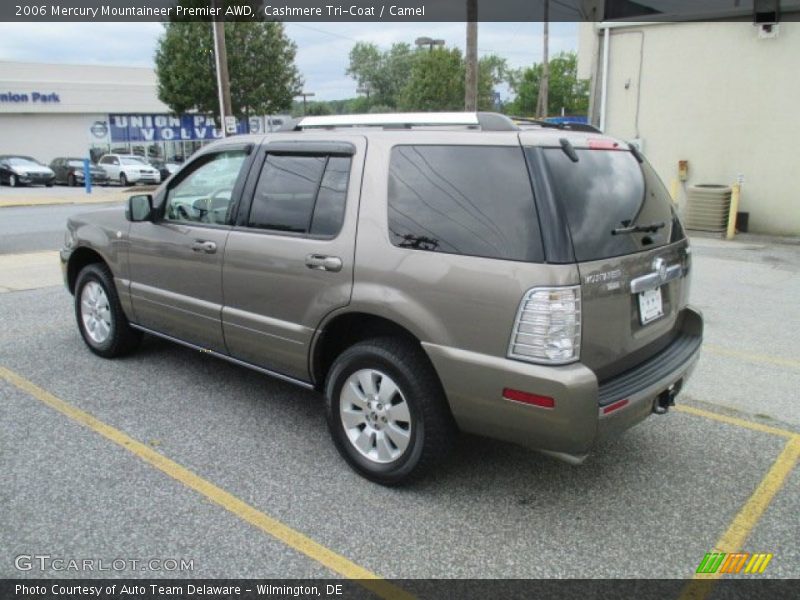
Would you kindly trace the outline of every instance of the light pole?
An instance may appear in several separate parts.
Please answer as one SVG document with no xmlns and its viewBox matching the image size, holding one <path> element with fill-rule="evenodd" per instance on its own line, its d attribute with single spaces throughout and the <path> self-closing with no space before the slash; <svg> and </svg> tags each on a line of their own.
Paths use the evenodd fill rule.
<svg viewBox="0 0 800 600">
<path fill-rule="evenodd" d="M 296 95 L 296 97 L 302 97 L 303 99 L 303 115 L 306 115 L 307 111 L 307 98 L 310 97 L 314 97 L 316 93 L 312 92 L 302 92 Z"/>
<path fill-rule="evenodd" d="M 419 47 L 425 46 L 429 46 L 429 52 L 432 52 L 434 46 L 441 46 L 445 45 L 445 40 L 441 39 L 435 39 L 428 37 L 420 37 L 415 39 L 415 45 Z"/>
</svg>

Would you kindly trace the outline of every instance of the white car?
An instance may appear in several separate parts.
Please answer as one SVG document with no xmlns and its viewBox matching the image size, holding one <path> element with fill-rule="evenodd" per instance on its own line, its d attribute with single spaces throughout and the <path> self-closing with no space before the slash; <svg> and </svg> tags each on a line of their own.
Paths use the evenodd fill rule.
<svg viewBox="0 0 800 600">
<path fill-rule="evenodd" d="M 107 154 L 102 156 L 98 162 L 98 165 L 105 170 L 109 177 L 110 181 L 119 183 L 124 186 L 131 184 L 143 183 L 150 184 L 159 184 L 161 181 L 159 170 L 154 168 L 146 162 L 144 158 L 135 155 L 113 154 Z"/>
</svg>

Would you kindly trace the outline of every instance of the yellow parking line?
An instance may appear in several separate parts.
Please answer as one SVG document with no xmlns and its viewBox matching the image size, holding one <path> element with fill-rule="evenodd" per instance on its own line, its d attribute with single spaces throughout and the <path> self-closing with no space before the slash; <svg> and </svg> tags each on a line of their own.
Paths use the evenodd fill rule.
<svg viewBox="0 0 800 600">
<path fill-rule="evenodd" d="M 709 344 L 703 344 L 703 350 L 714 354 L 736 358 L 751 362 L 769 364 L 777 366 L 800 369 L 800 361 L 796 360 L 773 356 L 739 351 Z"/>
<path fill-rule="evenodd" d="M 255 508 L 135 439 L 62 400 L 8 369 L 0 366 L 0 377 L 48 406 L 105 437 L 109 440 L 131 452 L 139 458 L 257 528 L 336 573 L 354 580 L 380 597 L 390 599 L 411 599 L 415 597 L 404 590 L 380 578 L 375 574 Z"/>
<path fill-rule="evenodd" d="M 714 412 L 705 410 L 683 404 L 674 406 L 673 409 L 677 411 L 741 427 L 786 438 L 792 438 L 800 435 L 791 431 L 766 425 L 740 418 L 729 416 Z"/>
<path fill-rule="evenodd" d="M 733 520 L 726 531 L 718 541 L 713 549 L 708 551 L 731 553 L 739 552 L 752 531 L 786 481 L 788 477 L 800 458 L 800 435 L 793 435 L 788 441 L 781 452 L 748 500 Z M 692 582 L 682 591 L 681 600 L 700 600 L 707 597 L 711 593 L 713 582 L 703 580 L 716 580 L 722 576 L 722 569 L 712 574 L 695 574 Z"/>
</svg>

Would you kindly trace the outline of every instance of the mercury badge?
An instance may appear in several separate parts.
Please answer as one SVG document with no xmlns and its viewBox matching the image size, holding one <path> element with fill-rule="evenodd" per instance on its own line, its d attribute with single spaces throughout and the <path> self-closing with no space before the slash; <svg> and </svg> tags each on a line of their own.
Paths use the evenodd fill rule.
<svg viewBox="0 0 800 600">
<path fill-rule="evenodd" d="M 653 271 L 657 273 L 661 282 L 665 282 L 667 275 L 667 263 L 662 257 L 658 257 L 653 260 L 652 267 Z"/>
</svg>

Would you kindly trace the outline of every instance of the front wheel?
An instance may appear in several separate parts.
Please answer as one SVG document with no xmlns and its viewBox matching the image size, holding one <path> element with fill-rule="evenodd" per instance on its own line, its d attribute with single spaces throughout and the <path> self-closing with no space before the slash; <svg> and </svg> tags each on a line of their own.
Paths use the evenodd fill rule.
<svg viewBox="0 0 800 600">
<path fill-rule="evenodd" d="M 9 186 L 12 187 L 18 187 L 19 183 L 17 176 L 15 174 L 11 174 L 9 178 Z"/>
<path fill-rule="evenodd" d="M 75 288 L 75 309 L 78 326 L 83 339 L 92 352 L 105 358 L 112 358 L 130 353 L 137 347 L 142 333 L 131 328 L 121 306 L 113 281 L 112 274 L 106 266 L 100 263 L 94 263 L 83 268 L 78 276 Z"/>
<path fill-rule="evenodd" d="M 77 183 L 76 178 L 74 174 L 70 174 L 68 177 L 68 182 L 67 182 L 69 187 L 76 187 Z"/>
<path fill-rule="evenodd" d="M 356 344 L 341 354 L 333 364 L 326 381 L 326 410 L 329 429 L 339 452 L 354 469 L 369 480 L 385 485 L 395 485 L 405 483 L 427 472 L 445 457 L 453 442 L 455 427 L 440 384 L 433 368 L 418 345 L 404 339 L 380 338 Z"/>
<path fill-rule="evenodd" d="M 126 176 L 124 172 L 123 172 L 121 173 L 120 174 L 119 181 L 122 186 L 127 187 L 128 185 L 128 181 Z"/>
</svg>

